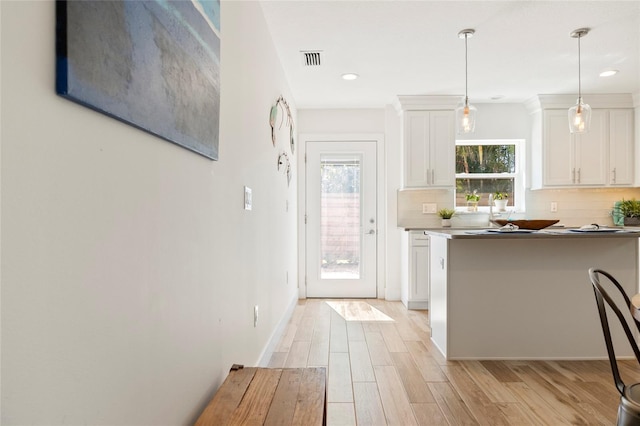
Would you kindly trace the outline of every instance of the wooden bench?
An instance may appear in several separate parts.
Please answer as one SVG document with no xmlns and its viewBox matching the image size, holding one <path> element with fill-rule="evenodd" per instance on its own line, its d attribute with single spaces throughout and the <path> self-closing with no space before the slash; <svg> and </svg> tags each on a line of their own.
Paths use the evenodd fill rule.
<svg viewBox="0 0 640 426">
<path fill-rule="evenodd" d="M 195 426 L 224 425 L 326 425 L 326 371 L 325 367 L 311 368 L 259 368 L 234 365 L 226 379 L 202 413 L 197 421 Z"/>
</svg>

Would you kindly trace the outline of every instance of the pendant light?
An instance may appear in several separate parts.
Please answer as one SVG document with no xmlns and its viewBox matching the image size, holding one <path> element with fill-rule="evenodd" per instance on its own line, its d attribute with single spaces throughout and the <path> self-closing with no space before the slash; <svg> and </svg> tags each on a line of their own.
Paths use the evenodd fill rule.
<svg viewBox="0 0 640 426">
<path fill-rule="evenodd" d="M 575 106 L 569 109 L 568 114 L 570 133 L 581 133 L 588 132 L 590 123 L 591 113 L 591 107 L 583 102 L 581 94 L 581 72 L 580 63 L 581 59 L 580 54 L 580 39 L 588 34 L 590 30 L 589 28 L 581 28 L 571 32 L 570 37 L 578 39 L 578 98 Z"/>
<path fill-rule="evenodd" d="M 476 114 L 477 109 L 468 103 L 468 71 L 467 48 L 467 39 L 473 36 L 475 29 L 463 29 L 458 34 L 458 38 L 464 38 L 465 42 L 465 97 L 455 110 L 457 134 L 473 133 L 475 129 Z"/>
</svg>

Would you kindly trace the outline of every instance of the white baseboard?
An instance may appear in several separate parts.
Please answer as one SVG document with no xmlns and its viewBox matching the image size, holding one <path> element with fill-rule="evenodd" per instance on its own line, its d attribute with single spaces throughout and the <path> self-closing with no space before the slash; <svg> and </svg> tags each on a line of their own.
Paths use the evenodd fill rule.
<svg viewBox="0 0 640 426">
<path fill-rule="evenodd" d="M 428 301 L 408 301 L 406 305 L 408 309 L 413 310 L 428 310 L 429 306 Z"/>
<path fill-rule="evenodd" d="M 267 367 L 270 361 L 272 355 L 275 349 L 283 335 L 287 325 L 292 316 L 293 313 L 298 302 L 298 296 L 296 292 L 289 305 L 272 333 L 265 347 L 260 355 L 257 365 L 259 367 Z"/>
</svg>

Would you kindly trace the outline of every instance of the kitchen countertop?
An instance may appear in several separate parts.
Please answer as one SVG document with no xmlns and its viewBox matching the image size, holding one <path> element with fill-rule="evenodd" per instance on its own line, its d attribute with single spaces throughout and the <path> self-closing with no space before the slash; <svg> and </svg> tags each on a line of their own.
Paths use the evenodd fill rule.
<svg viewBox="0 0 640 426">
<path fill-rule="evenodd" d="M 426 235 L 442 237 L 449 239 L 542 239 L 565 238 L 640 238 L 640 229 L 636 228 L 602 228 L 592 231 L 582 231 L 578 228 L 549 228 L 537 231 L 527 230 L 519 230 L 507 232 L 502 232 L 497 228 L 479 229 L 481 228 L 455 229 L 449 229 L 442 228 L 438 229 L 422 229 Z"/>
</svg>

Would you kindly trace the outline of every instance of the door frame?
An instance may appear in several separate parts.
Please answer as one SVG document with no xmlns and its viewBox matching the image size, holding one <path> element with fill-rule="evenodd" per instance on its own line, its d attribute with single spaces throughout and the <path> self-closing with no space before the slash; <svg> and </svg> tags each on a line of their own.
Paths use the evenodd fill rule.
<svg viewBox="0 0 640 426">
<path fill-rule="evenodd" d="M 306 206 L 306 148 L 307 142 L 354 142 L 371 141 L 375 142 L 377 155 L 376 174 L 376 214 L 377 218 L 376 251 L 376 286 L 377 298 L 384 299 L 386 284 L 386 208 L 386 155 L 384 133 L 365 133 L 351 134 L 329 133 L 327 134 L 300 134 L 298 140 L 298 162 L 299 166 L 298 181 L 298 280 L 299 299 L 306 299 L 307 295 L 306 286 L 306 226 L 305 222 Z"/>
</svg>

